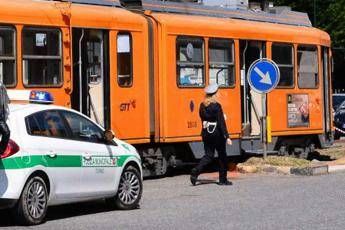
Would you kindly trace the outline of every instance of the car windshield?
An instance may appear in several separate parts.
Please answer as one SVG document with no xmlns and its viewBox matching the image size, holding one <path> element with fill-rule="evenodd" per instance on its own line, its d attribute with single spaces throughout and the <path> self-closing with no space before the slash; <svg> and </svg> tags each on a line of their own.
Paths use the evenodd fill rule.
<svg viewBox="0 0 345 230">
<path fill-rule="evenodd" d="M 337 110 L 339 106 L 340 106 L 343 101 L 345 101 L 345 95 L 333 95 L 333 109 L 336 110 Z"/>
</svg>

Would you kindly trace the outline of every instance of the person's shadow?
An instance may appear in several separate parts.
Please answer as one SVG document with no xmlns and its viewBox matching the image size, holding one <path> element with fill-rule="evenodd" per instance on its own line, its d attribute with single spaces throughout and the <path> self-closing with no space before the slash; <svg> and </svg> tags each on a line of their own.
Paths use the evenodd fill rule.
<svg viewBox="0 0 345 230">
<path fill-rule="evenodd" d="M 195 186 L 209 185 L 212 184 L 218 184 L 218 180 L 206 179 L 198 179 L 196 182 Z"/>
</svg>

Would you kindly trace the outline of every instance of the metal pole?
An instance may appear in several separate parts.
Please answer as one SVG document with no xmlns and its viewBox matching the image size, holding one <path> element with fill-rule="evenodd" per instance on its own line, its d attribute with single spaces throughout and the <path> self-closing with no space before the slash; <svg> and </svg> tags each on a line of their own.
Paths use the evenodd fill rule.
<svg viewBox="0 0 345 230">
<path fill-rule="evenodd" d="M 314 26 L 316 26 L 316 0 L 314 0 L 313 5 L 314 3 Z"/>
<path fill-rule="evenodd" d="M 246 41 L 246 44 L 243 53 L 243 64 L 242 68 L 241 73 L 243 73 L 243 103 L 244 111 L 243 109 L 244 115 L 244 122 L 246 125 L 249 121 L 249 116 L 247 94 L 247 87 L 246 70 L 245 57 L 247 49 L 248 49 L 248 41 Z M 241 77 L 242 79 L 242 76 Z"/>
<path fill-rule="evenodd" d="M 265 159 L 267 156 L 267 123 L 266 116 L 267 118 L 266 103 L 266 93 L 262 93 L 262 133 L 263 131 L 262 135 L 263 149 L 263 155 Z"/>
<path fill-rule="evenodd" d="M 78 62 L 79 68 L 79 103 L 80 103 L 79 107 L 81 114 L 83 111 L 82 112 L 83 105 L 82 107 L 83 97 L 82 82 L 82 50 L 81 52 L 82 41 L 84 37 L 84 29 L 82 29 L 82 34 L 79 41 L 79 58 Z"/>
</svg>

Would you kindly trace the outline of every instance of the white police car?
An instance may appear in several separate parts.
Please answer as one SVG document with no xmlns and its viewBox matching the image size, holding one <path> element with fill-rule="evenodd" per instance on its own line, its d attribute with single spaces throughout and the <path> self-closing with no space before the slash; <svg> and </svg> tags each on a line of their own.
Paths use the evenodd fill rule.
<svg viewBox="0 0 345 230">
<path fill-rule="evenodd" d="M 122 209 L 132 209 L 137 207 L 142 195 L 142 175 L 141 160 L 134 147 L 115 138 L 111 131 L 106 131 L 85 116 L 73 110 L 51 105 L 27 104 L 10 104 L 10 115 L 8 123 L 11 131 L 11 139 L 6 150 L 0 157 L 0 207 L 12 209 L 15 216 L 21 223 L 29 225 L 38 224 L 44 220 L 48 206 L 105 198 L 108 203 Z M 30 97 L 32 101 L 51 100 L 49 93 L 32 91 Z"/>
</svg>

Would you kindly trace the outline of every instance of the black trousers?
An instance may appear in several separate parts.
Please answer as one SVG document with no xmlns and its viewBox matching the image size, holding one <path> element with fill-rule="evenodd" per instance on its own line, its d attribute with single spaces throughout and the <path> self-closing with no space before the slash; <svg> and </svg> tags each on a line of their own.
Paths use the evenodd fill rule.
<svg viewBox="0 0 345 230">
<path fill-rule="evenodd" d="M 5 121 L 0 120 L 0 134 L 2 137 L 1 136 L 0 147 L 0 154 L 1 154 L 6 150 L 8 142 L 9 142 L 10 136 L 10 132 L 9 128 L 6 123 Z"/>
<path fill-rule="evenodd" d="M 199 163 L 195 168 L 198 174 L 200 174 L 206 166 L 212 162 L 214 158 L 215 153 L 215 149 L 216 150 L 218 154 L 219 164 L 219 182 L 223 182 L 227 180 L 227 163 L 226 144 L 226 140 L 222 138 L 213 139 L 215 138 L 209 139 L 205 138 L 204 142 L 204 146 L 205 154 Z"/>
</svg>

